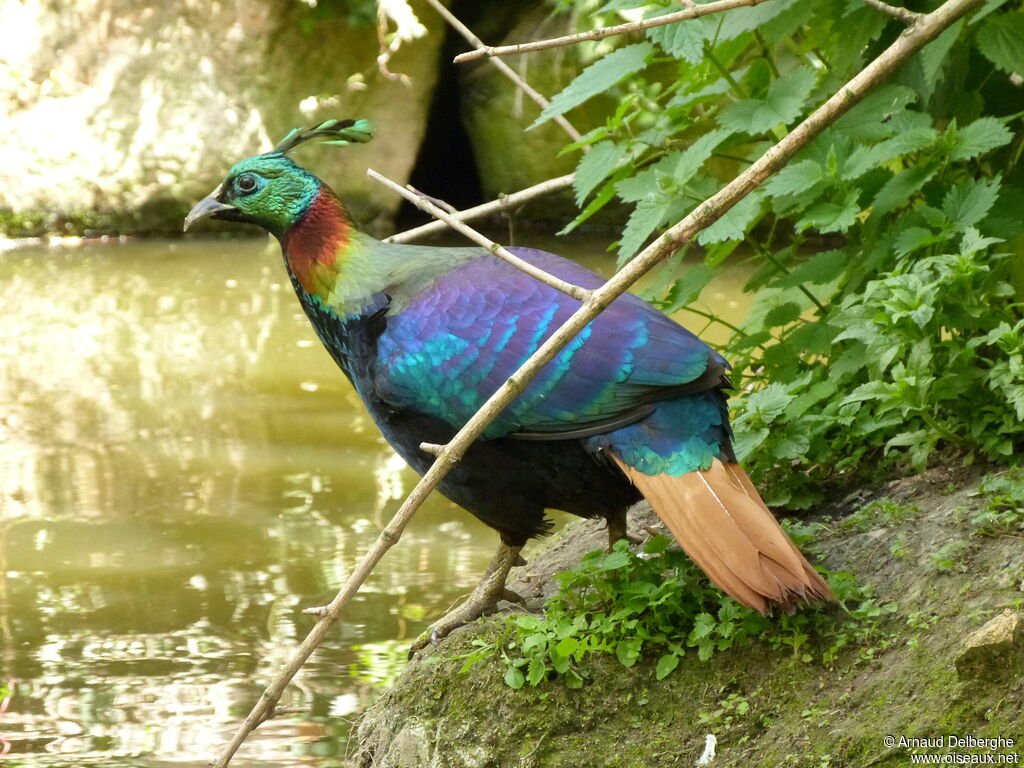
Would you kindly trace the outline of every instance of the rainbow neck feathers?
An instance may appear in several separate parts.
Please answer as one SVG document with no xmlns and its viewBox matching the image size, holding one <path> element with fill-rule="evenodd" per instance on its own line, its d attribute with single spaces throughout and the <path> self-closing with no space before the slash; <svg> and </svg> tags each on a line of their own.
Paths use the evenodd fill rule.
<svg viewBox="0 0 1024 768">
<path fill-rule="evenodd" d="M 468 259 L 484 255 L 482 249 L 399 245 L 384 243 L 358 230 L 353 224 L 342 203 L 328 186 L 321 183 L 317 193 L 294 223 L 279 236 L 286 265 L 301 298 L 342 318 L 361 314 L 368 307 L 377 306 L 381 293 L 389 296 L 393 307 L 401 307 L 406 296 L 432 282 L 434 278 Z"/>
</svg>

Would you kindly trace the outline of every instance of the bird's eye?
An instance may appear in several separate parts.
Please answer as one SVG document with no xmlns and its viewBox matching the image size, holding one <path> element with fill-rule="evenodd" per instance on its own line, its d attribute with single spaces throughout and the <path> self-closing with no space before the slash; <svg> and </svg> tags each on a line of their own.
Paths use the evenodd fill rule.
<svg viewBox="0 0 1024 768">
<path fill-rule="evenodd" d="M 244 193 L 251 193 L 257 188 L 257 182 L 256 177 L 252 174 L 246 173 L 239 176 L 236 180 L 236 185 L 239 190 Z"/>
</svg>

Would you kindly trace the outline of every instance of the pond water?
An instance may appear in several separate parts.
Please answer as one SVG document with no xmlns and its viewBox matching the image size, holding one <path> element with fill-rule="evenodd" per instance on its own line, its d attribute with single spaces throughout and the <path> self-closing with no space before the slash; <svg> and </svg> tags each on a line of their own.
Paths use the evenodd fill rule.
<svg viewBox="0 0 1024 768">
<path fill-rule="evenodd" d="M 301 610 L 330 600 L 416 480 L 378 435 L 351 388 L 316 340 L 288 284 L 275 243 L 259 240 L 165 241 L 22 247 L 0 253 L 0 764 L 24 766 L 206 766 L 313 623 Z M 345 765 L 349 722 L 399 667 L 411 638 L 475 585 L 497 543 L 495 534 L 435 493 L 360 592 L 345 617 L 298 675 L 281 703 L 299 712 L 261 725 L 231 763 L 238 768 Z M 565 253 L 607 273 L 612 265 L 602 243 L 529 237 L 529 244 Z M 735 317 L 741 312 L 740 267 L 704 293 L 716 311 Z"/>
</svg>

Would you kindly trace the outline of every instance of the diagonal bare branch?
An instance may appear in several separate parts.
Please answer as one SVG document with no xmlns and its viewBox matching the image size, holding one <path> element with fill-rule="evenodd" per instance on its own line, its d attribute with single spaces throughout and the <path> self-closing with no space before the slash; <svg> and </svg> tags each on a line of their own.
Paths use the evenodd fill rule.
<svg viewBox="0 0 1024 768">
<path fill-rule="evenodd" d="M 495 255 L 538 280 L 582 302 L 589 300 L 591 291 L 567 282 L 523 260 L 445 211 L 418 192 L 405 188 L 372 169 L 368 169 L 367 175 L 405 198 L 422 210 L 434 216 L 452 228 L 481 245 Z"/>
<path fill-rule="evenodd" d="M 457 64 L 485 57 L 497 57 L 571 45 L 582 42 L 598 40 L 613 36 L 692 19 L 743 7 L 755 6 L 767 0 L 717 0 L 708 4 L 688 6 L 685 10 L 661 16 L 587 31 L 570 35 L 514 45 L 498 46 L 479 45 L 475 50 L 460 54 L 453 59 Z"/>
<path fill-rule="evenodd" d="M 923 15 L 905 8 L 890 5 L 882 0 L 864 0 L 865 3 L 890 16 L 891 16 L 908 25 L 914 24 Z"/>
<path fill-rule="evenodd" d="M 492 63 L 508 78 L 538 105 L 544 110 L 549 104 L 549 100 L 533 88 L 523 78 L 504 62 L 493 58 Z M 470 43 L 478 48 L 485 47 L 483 42 L 464 24 L 456 17 L 438 0 L 426 0 L 446 21 L 450 25 Z M 575 142 L 581 140 L 581 135 L 564 116 L 557 116 L 555 121 L 571 138 Z M 590 147 L 583 147 L 585 152 Z"/>
<path fill-rule="evenodd" d="M 496 213 L 516 208 L 532 199 L 548 193 L 571 187 L 575 178 L 574 173 L 550 179 L 520 191 L 503 196 L 495 200 L 452 214 L 452 218 L 462 221 L 469 221 Z M 437 233 L 450 228 L 446 221 L 437 220 L 429 223 L 385 238 L 385 242 L 398 243 L 407 243 L 424 236 Z"/>
<path fill-rule="evenodd" d="M 270 683 L 211 768 L 226 768 L 237 749 L 273 708 L 296 673 L 322 641 L 383 555 L 396 543 L 417 509 L 477 438 L 550 360 L 619 295 L 625 292 L 647 271 L 680 249 L 700 231 L 713 223 L 766 179 L 785 165 L 795 154 L 862 99 L 867 92 L 893 74 L 902 63 L 963 16 L 979 7 L 984 0 L 950 0 L 920 19 L 862 71 L 738 177 L 651 244 L 605 284 L 591 293 L 590 298 L 499 388 L 443 449 L 329 605 L 278 677 Z"/>
</svg>

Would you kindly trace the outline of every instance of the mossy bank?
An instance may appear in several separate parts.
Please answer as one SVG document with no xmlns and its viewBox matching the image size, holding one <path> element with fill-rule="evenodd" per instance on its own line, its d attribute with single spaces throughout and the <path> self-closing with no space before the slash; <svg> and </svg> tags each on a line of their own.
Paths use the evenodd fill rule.
<svg viewBox="0 0 1024 768">
<path fill-rule="evenodd" d="M 980 524 L 991 497 L 978 493 L 979 473 L 957 477 L 935 471 L 921 478 L 896 482 L 872 497 L 847 501 L 820 530 L 810 550 L 829 571 L 846 571 L 875 591 L 879 612 L 875 630 L 838 650 L 828 664 L 821 661 L 824 639 L 812 636 L 795 652 L 752 641 L 702 661 L 691 650 L 671 675 L 658 682 L 653 658 L 625 668 L 610 655 L 589 657 L 584 686 L 571 690 L 559 678 L 514 690 L 504 683 L 505 664 L 491 657 L 462 672 L 463 659 L 484 641 L 499 639 L 509 631 L 501 616 L 458 631 L 413 663 L 365 714 L 360 725 L 357 764 L 387 768 L 442 766 L 457 768 L 695 765 L 706 750 L 708 733 L 716 738 L 713 766 L 906 766 L 914 753 L 936 754 L 947 761 L 1018 761 L 1024 730 L 1024 544 L 1016 528 Z M 603 545 L 604 533 L 598 525 L 581 521 L 534 553 L 515 587 L 535 609 L 552 590 L 551 574 L 574 565 L 580 554 Z M 637 533 L 657 523 L 640 510 L 630 520 Z M 1013 739 L 1014 746 L 973 743 L 968 740 Z M 942 740 L 940 747 L 913 739 Z M 967 740 L 948 745 L 951 734 Z"/>
</svg>

